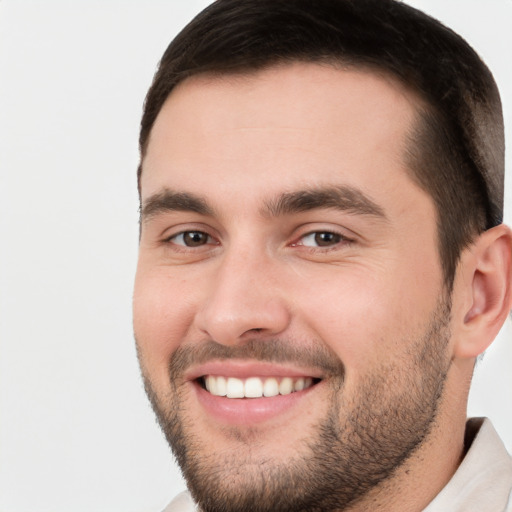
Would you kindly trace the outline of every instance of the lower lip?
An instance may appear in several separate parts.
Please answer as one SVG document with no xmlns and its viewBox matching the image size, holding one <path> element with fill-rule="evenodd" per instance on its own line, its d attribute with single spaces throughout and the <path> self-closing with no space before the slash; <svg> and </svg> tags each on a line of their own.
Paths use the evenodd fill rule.
<svg viewBox="0 0 512 512">
<path fill-rule="evenodd" d="M 306 390 L 294 392 L 287 395 L 278 395 L 274 397 L 256 398 L 243 398 L 237 399 L 216 396 L 211 394 L 203 388 L 197 382 L 193 382 L 199 402 L 207 412 L 211 416 L 222 423 L 234 425 L 245 425 L 247 426 L 273 419 L 290 410 L 300 402 L 315 388 L 320 384 L 316 384 Z"/>
</svg>

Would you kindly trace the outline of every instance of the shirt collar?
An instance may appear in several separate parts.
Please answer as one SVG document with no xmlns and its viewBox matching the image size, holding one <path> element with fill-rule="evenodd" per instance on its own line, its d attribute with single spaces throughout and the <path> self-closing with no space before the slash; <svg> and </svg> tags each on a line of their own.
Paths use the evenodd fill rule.
<svg viewBox="0 0 512 512">
<path fill-rule="evenodd" d="M 476 512 L 489 511 L 504 512 L 512 509 L 506 508 L 507 503 L 511 504 L 512 478 L 512 458 L 508 453 L 490 421 L 485 418 L 474 418 L 467 421 L 465 443 L 469 448 L 463 460 L 455 473 L 447 485 L 427 507 L 423 512 Z"/>
</svg>

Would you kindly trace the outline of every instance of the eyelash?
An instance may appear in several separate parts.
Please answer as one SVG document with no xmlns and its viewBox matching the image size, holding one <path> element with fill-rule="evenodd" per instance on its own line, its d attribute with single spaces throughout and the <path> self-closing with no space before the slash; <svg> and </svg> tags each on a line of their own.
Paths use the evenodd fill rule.
<svg viewBox="0 0 512 512">
<path fill-rule="evenodd" d="M 293 247 L 299 246 L 311 251 L 326 251 L 339 249 L 340 245 L 352 244 L 353 240 L 334 230 L 315 230 L 301 235 L 298 239 L 298 241 L 291 244 Z M 327 235 L 335 239 L 331 245 L 331 240 L 327 240 L 327 245 L 320 245 L 316 237 Z M 317 245 L 307 245 L 303 242 L 308 238 L 313 238 Z"/>
<path fill-rule="evenodd" d="M 168 237 L 163 241 L 166 243 L 172 244 L 175 246 L 182 248 L 182 250 L 188 250 L 193 249 L 197 247 L 203 247 L 211 244 L 215 239 L 210 235 L 206 232 L 201 230 L 185 230 L 178 233 L 172 235 Z M 176 243 L 176 241 L 172 241 L 181 237 L 183 238 L 183 242 L 185 242 L 184 237 L 188 234 L 202 235 L 206 236 L 206 242 L 195 246 L 193 245 L 186 245 L 186 243 Z M 218 245 L 217 241 L 214 245 Z"/>
<path fill-rule="evenodd" d="M 338 249 L 341 244 L 345 245 L 353 243 L 353 240 L 334 230 L 315 230 L 303 234 L 294 242 L 289 245 L 292 247 L 301 247 L 311 251 L 326 251 Z M 205 231 L 197 230 L 185 230 L 167 237 L 163 242 L 173 245 L 181 250 L 193 250 L 196 248 L 201 248 L 213 245 L 220 245 L 215 239 Z M 325 235 L 331 236 L 334 240 L 331 246 L 331 240 L 327 240 L 327 245 L 307 245 L 303 242 L 308 238 L 314 238 L 315 242 L 318 244 L 317 237 Z M 186 235 L 193 235 L 206 236 L 206 241 L 197 245 L 187 245 L 184 238 Z M 176 240 L 181 237 L 184 243 L 177 243 Z"/>
</svg>

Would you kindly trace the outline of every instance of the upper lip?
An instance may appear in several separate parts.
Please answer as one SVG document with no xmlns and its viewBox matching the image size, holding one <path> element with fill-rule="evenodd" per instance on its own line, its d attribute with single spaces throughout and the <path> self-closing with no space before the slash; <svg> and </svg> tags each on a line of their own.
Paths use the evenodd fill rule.
<svg viewBox="0 0 512 512">
<path fill-rule="evenodd" d="M 302 368 L 293 364 L 285 365 L 277 363 L 272 363 L 231 359 L 229 360 L 217 360 L 208 362 L 191 368 L 185 375 L 185 380 L 194 380 L 207 375 L 214 375 L 244 379 L 251 377 L 290 377 L 294 378 L 305 377 L 310 377 L 322 380 L 323 376 L 318 369 L 314 369 Z"/>
</svg>

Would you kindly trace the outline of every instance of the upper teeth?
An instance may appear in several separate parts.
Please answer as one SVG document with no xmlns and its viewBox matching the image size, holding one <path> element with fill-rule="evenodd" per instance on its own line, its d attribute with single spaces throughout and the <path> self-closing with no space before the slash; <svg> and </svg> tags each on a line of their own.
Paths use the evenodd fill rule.
<svg viewBox="0 0 512 512">
<path fill-rule="evenodd" d="M 232 377 L 215 376 L 209 375 L 204 378 L 205 388 L 212 394 L 218 396 L 225 396 L 228 398 L 250 398 L 271 397 L 279 395 L 285 395 L 311 387 L 313 383 L 313 379 L 309 377 L 304 378 L 302 377 L 293 379 L 288 376 L 279 380 L 273 377 L 267 378 L 251 377 L 244 380 Z"/>
</svg>

